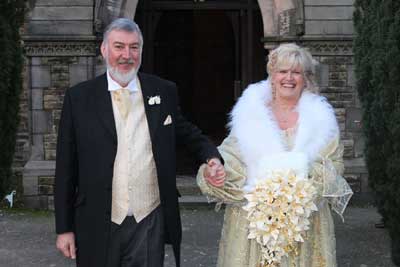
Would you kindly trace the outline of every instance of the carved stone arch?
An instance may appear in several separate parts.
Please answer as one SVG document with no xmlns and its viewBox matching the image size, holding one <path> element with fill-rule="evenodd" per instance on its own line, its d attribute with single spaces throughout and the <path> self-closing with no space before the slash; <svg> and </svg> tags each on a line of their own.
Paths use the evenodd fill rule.
<svg viewBox="0 0 400 267">
<path fill-rule="evenodd" d="M 139 0 L 97 0 L 95 6 L 95 29 L 97 33 L 101 33 L 106 25 L 107 25 L 113 20 L 119 17 L 133 18 L 136 12 L 136 8 Z"/>
<path fill-rule="evenodd" d="M 303 0 L 258 0 L 258 1 L 262 15 L 264 28 L 264 37 L 292 36 L 296 36 L 304 34 L 304 4 Z"/>
</svg>

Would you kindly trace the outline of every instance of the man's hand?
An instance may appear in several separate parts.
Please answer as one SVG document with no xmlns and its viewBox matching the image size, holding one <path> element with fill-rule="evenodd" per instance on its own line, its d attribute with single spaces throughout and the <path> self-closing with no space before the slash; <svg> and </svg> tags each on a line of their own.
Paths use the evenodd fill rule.
<svg viewBox="0 0 400 267">
<path fill-rule="evenodd" d="M 65 257 L 69 258 L 74 259 L 76 258 L 76 254 L 75 237 L 73 232 L 66 232 L 68 233 L 59 234 L 57 237 L 56 245 L 57 249 L 61 251 Z"/>
<path fill-rule="evenodd" d="M 224 167 L 221 162 L 218 158 L 211 158 L 207 163 L 204 173 L 205 180 L 212 185 L 216 187 L 222 187 L 224 184 L 225 180 L 225 176 L 226 176 Z"/>
</svg>

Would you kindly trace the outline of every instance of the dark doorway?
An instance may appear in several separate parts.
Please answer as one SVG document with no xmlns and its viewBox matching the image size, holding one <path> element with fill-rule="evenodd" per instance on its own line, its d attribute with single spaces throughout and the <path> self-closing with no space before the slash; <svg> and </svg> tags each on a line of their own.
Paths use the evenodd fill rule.
<svg viewBox="0 0 400 267">
<path fill-rule="evenodd" d="M 235 66 L 234 45 L 234 39 L 231 22 L 222 10 L 180 10 L 164 12 L 159 21 L 154 40 L 154 72 L 177 83 L 179 91 L 180 103 L 183 113 L 190 121 L 194 123 L 218 145 L 226 135 L 227 116 L 234 102 L 234 93 L 233 86 Z M 182 174 L 193 173 L 195 168 L 183 150 L 180 150 L 179 157 L 178 172 Z"/>
<path fill-rule="evenodd" d="M 140 1 L 135 18 L 143 32 L 145 42 L 142 67 L 142 71 L 154 73 L 177 84 L 182 112 L 186 118 L 198 126 L 218 146 L 226 136 L 228 117 L 236 98 L 240 95 L 242 90 L 248 83 L 262 79 L 265 72 L 265 53 L 261 42 L 262 34 L 262 20 L 260 11 L 255 0 L 249 0 L 215 1 L 202 3 L 190 1 L 159 1 L 147 0 Z M 191 175 L 196 173 L 198 166 L 184 148 L 178 149 L 177 170 L 178 174 Z"/>
<path fill-rule="evenodd" d="M 202 11 L 171 11 L 163 13 L 157 28 L 154 44 L 154 72 L 163 77 L 167 77 L 177 83 L 183 113 L 217 143 L 226 135 L 225 126 L 227 120 L 227 114 L 234 102 L 233 87 L 235 62 L 234 57 L 234 40 L 232 28 L 229 18 L 225 16 L 224 11 Z"/>
</svg>

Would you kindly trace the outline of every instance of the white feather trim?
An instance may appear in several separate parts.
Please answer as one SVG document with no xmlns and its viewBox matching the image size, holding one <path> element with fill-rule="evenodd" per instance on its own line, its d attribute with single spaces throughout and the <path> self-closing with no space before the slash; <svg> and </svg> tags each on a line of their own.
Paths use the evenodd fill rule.
<svg viewBox="0 0 400 267">
<path fill-rule="evenodd" d="M 282 137 L 281 132 L 272 112 L 268 105 L 272 98 L 271 88 L 269 80 L 265 80 L 258 83 L 250 85 L 243 93 L 234 107 L 231 113 L 231 134 L 238 139 L 239 149 L 247 166 L 248 174 L 247 184 L 252 184 L 257 177 L 259 163 L 262 158 L 269 157 L 286 151 L 286 146 Z M 339 134 L 339 130 L 333 108 L 324 97 L 308 92 L 304 92 L 298 102 L 297 109 L 299 116 L 298 127 L 292 152 L 300 152 L 305 154 L 309 162 L 313 161 L 319 156 L 319 152 L 327 145 L 329 141 Z"/>
</svg>

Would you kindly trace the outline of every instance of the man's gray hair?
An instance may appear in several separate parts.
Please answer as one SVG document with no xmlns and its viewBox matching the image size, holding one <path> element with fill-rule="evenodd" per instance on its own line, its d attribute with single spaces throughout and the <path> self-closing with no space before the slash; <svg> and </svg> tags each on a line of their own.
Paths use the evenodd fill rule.
<svg viewBox="0 0 400 267">
<path fill-rule="evenodd" d="M 124 31 L 133 33 L 134 32 L 138 33 L 139 38 L 139 42 L 141 50 L 142 50 L 143 46 L 143 36 L 141 31 L 139 27 L 133 20 L 126 18 L 118 18 L 110 23 L 106 28 L 103 35 L 103 42 L 106 46 L 107 44 L 109 33 L 115 30 L 118 31 Z"/>
</svg>

